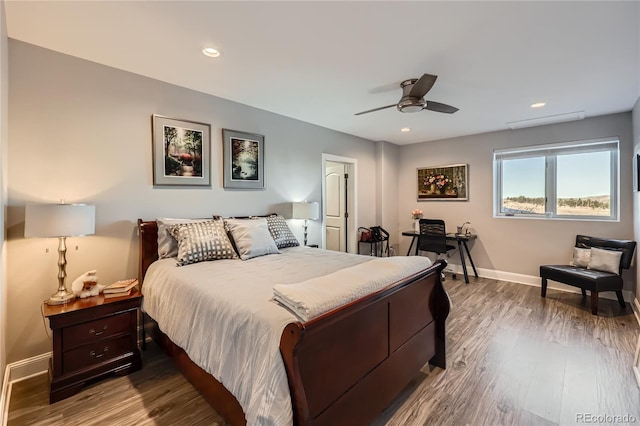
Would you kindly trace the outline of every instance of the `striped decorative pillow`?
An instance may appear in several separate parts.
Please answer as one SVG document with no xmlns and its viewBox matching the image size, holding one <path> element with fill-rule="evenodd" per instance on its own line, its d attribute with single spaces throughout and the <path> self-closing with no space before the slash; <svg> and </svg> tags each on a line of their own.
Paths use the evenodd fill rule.
<svg viewBox="0 0 640 426">
<path fill-rule="evenodd" d="M 270 216 L 266 218 L 269 230 L 278 248 L 295 247 L 300 245 L 298 241 L 288 226 L 283 216 L 278 215 L 274 216 Z"/>
<path fill-rule="evenodd" d="M 191 223 L 211 220 L 210 218 L 192 219 L 168 218 L 156 218 L 157 225 L 158 245 L 158 258 L 177 257 L 178 247 L 177 242 L 169 232 L 169 226 L 184 223 Z"/>
<path fill-rule="evenodd" d="M 171 225 L 168 230 L 178 243 L 178 251 L 177 258 L 178 266 L 182 266 L 199 262 L 223 259 L 237 259 L 238 257 L 227 235 L 223 221 L 218 219 L 193 223 L 187 223 Z"/>
</svg>

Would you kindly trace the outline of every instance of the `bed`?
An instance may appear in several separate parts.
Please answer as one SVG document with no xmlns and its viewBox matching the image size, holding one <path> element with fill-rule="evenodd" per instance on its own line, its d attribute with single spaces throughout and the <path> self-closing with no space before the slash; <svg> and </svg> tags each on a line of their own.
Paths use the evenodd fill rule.
<svg viewBox="0 0 640 426">
<path fill-rule="evenodd" d="M 426 363 L 442 368 L 446 368 L 445 323 L 451 304 L 441 282 L 441 273 L 446 265 L 446 261 L 438 261 L 397 281 L 391 285 L 332 309 L 308 321 L 301 320 L 273 301 L 268 302 L 281 312 L 279 317 L 291 319 L 282 323 L 281 332 L 273 340 L 279 354 L 276 361 L 282 365 L 286 397 L 272 396 L 278 402 L 290 407 L 290 424 L 368 424 L 379 414 L 417 374 Z M 237 378 L 229 375 L 219 380 L 210 373 L 211 367 L 193 350 L 183 349 L 181 333 L 166 325 L 160 325 L 154 316 L 162 317 L 162 306 L 178 309 L 186 316 L 202 309 L 203 302 L 191 300 L 189 305 L 175 308 L 177 296 L 169 304 L 158 302 L 151 309 L 151 276 L 164 265 L 158 258 L 157 222 L 138 219 L 140 260 L 139 277 L 144 297 L 145 323 L 150 324 L 150 335 L 174 361 L 183 374 L 213 407 L 231 424 L 276 424 L 278 417 L 257 415 L 252 411 L 247 415 L 246 395 L 237 396 L 228 389 Z M 287 251 L 281 256 L 263 256 L 281 263 L 288 255 L 297 262 L 306 257 L 319 258 L 324 250 L 301 247 Z M 196 333 L 194 325 L 200 320 L 186 320 L 189 335 Z M 279 387 L 270 383 L 262 389 L 268 394 Z M 351 255 L 359 259 L 351 260 L 363 265 L 366 257 Z M 207 262 L 223 268 L 225 262 Z M 257 282 L 262 281 L 259 273 L 252 277 Z M 235 376 L 245 375 L 235 367 Z M 145 294 L 145 285 L 149 285 L 149 293 Z"/>
</svg>

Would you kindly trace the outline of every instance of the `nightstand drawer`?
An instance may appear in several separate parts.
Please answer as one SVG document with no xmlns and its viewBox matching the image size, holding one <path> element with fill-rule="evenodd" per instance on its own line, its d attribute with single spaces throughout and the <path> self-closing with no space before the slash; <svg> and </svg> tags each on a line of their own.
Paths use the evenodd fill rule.
<svg viewBox="0 0 640 426">
<path fill-rule="evenodd" d="M 124 313 L 80 324 L 62 329 L 62 334 L 64 350 L 67 350 L 105 338 L 123 332 L 129 332 L 130 328 L 130 313 Z"/>
<path fill-rule="evenodd" d="M 63 358 L 63 374 L 67 374 L 73 371 L 102 362 L 133 351 L 131 344 L 131 336 L 127 334 L 123 336 L 111 339 L 107 339 L 83 346 L 64 353 Z"/>
</svg>

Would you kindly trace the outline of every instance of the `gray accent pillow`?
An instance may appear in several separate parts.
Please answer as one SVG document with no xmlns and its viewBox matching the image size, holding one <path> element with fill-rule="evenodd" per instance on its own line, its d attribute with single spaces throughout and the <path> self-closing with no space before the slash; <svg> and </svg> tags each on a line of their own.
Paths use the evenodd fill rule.
<svg viewBox="0 0 640 426">
<path fill-rule="evenodd" d="M 160 259 L 171 257 L 176 257 L 178 253 L 178 244 L 176 240 L 169 231 L 169 227 L 174 224 L 191 223 L 195 223 L 209 220 L 211 219 L 195 219 L 173 218 L 156 218 L 157 226 L 158 255 Z"/>
<path fill-rule="evenodd" d="M 177 259 L 178 266 L 182 266 L 199 262 L 223 259 L 237 259 L 237 255 L 228 237 L 222 220 L 210 220 L 193 223 L 187 223 L 171 225 L 168 230 L 177 241 L 178 247 Z"/>
<path fill-rule="evenodd" d="M 278 248 L 295 247 L 300 245 L 298 241 L 288 226 L 283 216 L 277 215 L 267 217 L 266 219 L 269 231 Z"/>
<path fill-rule="evenodd" d="M 569 265 L 573 266 L 587 268 L 591 259 L 591 249 L 589 249 L 574 247 L 573 250 L 573 258 Z"/>
<path fill-rule="evenodd" d="M 227 229 L 231 235 L 239 256 L 243 261 L 254 257 L 272 254 L 278 254 L 280 253 L 269 231 L 266 219 L 262 218 L 260 219 L 226 219 L 225 224 Z"/>
<path fill-rule="evenodd" d="M 619 274 L 619 270 L 622 253 L 621 251 L 608 250 L 592 247 L 591 250 L 591 259 L 587 268 L 590 269 L 613 273 L 617 275 Z"/>
</svg>

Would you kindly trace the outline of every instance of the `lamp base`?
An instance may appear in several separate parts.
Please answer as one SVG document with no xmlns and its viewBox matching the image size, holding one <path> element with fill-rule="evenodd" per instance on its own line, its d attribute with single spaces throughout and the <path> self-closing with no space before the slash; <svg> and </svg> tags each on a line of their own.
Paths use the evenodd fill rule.
<svg viewBox="0 0 640 426">
<path fill-rule="evenodd" d="M 65 290 L 61 290 L 50 296 L 50 298 L 46 301 L 47 305 L 58 305 L 65 304 L 75 299 L 75 294 L 72 293 Z"/>
</svg>

